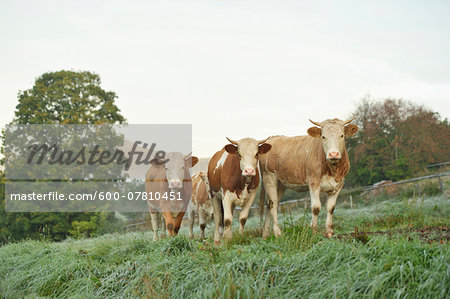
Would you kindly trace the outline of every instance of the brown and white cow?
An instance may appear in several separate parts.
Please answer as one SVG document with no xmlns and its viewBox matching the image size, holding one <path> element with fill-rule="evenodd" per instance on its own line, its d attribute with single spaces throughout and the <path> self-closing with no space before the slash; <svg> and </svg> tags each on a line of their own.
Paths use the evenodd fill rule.
<svg viewBox="0 0 450 299">
<path fill-rule="evenodd" d="M 232 238 L 232 223 L 233 213 L 235 206 L 241 206 L 242 210 L 239 217 L 240 225 L 240 232 L 242 233 L 248 216 L 249 210 L 254 200 L 259 182 L 258 159 L 260 154 L 266 153 L 271 149 L 271 145 L 266 143 L 267 139 L 260 141 L 250 138 L 246 138 L 236 141 L 227 138 L 230 143 L 226 145 L 223 149 L 214 154 L 208 165 L 208 175 L 213 203 L 214 211 L 214 219 L 215 225 L 214 240 L 217 245 L 220 241 L 221 235 L 220 233 L 223 229 L 223 238 Z"/>
<path fill-rule="evenodd" d="M 263 182 L 260 200 L 260 215 L 262 219 L 265 192 L 268 196 L 267 207 L 263 233 L 263 237 L 268 237 L 270 230 L 270 223 L 273 219 L 273 229 L 275 237 L 282 234 L 278 224 L 277 209 L 286 187 L 300 192 L 310 190 L 311 204 L 312 217 L 311 226 L 315 231 L 317 227 L 317 218 L 321 209 L 320 192 L 328 192 L 327 207 L 326 231 L 328 237 L 333 236 L 332 219 L 337 197 L 344 184 L 344 179 L 350 169 L 350 165 L 345 143 L 345 138 L 354 135 L 358 130 L 358 126 L 349 123 L 353 120 L 343 121 L 336 119 L 325 120 L 321 123 L 310 121 L 318 127 L 312 127 L 307 130 L 308 136 L 298 136 L 294 137 L 278 136 L 271 137 L 269 142 L 272 146 L 272 151 L 260 156 L 260 166 Z"/>
<path fill-rule="evenodd" d="M 153 240 L 158 240 L 158 224 L 161 212 L 164 219 L 166 227 L 170 235 L 174 235 L 178 234 L 182 219 L 189 203 L 192 191 L 192 183 L 189 169 L 195 165 L 198 161 L 197 157 L 191 156 L 191 154 L 185 155 L 178 153 L 167 153 L 165 157 L 167 162 L 160 159 L 152 161 L 151 166 L 147 172 L 145 178 L 145 188 L 147 195 L 147 201 L 151 215 L 152 224 L 152 228 L 154 232 Z"/>
<path fill-rule="evenodd" d="M 195 173 L 192 177 L 192 193 L 191 200 L 188 207 L 189 223 L 189 237 L 194 239 L 193 228 L 195 219 L 195 215 L 197 212 L 199 219 L 199 224 L 201 231 L 201 239 L 204 239 L 204 231 L 207 224 L 207 220 L 212 219 L 213 215 L 213 210 L 212 201 L 210 197 L 210 190 L 209 183 L 206 172 L 202 171 Z"/>
</svg>

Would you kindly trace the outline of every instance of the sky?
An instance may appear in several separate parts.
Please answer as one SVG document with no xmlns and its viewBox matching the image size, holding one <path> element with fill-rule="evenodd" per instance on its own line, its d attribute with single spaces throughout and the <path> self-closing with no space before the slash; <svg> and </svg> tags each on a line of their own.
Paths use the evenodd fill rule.
<svg viewBox="0 0 450 299">
<path fill-rule="evenodd" d="M 328 118 L 348 118 L 363 96 L 370 95 L 372 99 L 403 98 L 437 111 L 444 118 L 450 118 L 450 1 L 199 1 L 195 0 L 183 1 L 49 1 L 2 1 L 0 5 L 0 126 L 4 127 L 13 117 L 19 91 L 31 88 L 36 78 L 46 72 L 59 70 L 90 71 L 100 74 L 103 89 L 118 93 L 117 105 L 130 124 L 192 124 L 193 152 L 200 157 L 211 156 L 227 143 L 225 136 L 235 139 L 247 137 L 263 139 L 271 135 L 304 135 L 311 125 L 308 120 L 322 121 Z"/>
</svg>

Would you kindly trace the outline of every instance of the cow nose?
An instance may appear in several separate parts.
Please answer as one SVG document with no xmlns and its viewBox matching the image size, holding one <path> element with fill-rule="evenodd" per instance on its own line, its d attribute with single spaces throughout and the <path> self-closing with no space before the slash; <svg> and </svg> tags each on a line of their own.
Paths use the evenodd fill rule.
<svg viewBox="0 0 450 299">
<path fill-rule="evenodd" d="M 181 182 L 179 181 L 171 181 L 170 183 L 170 187 L 173 188 L 181 188 Z"/>
<path fill-rule="evenodd" d="M 340 153 L 338 152 L 329 152 L 328 156 L 329 156 L 330 159 L 340 159 Z"/>
<path fill-rule="evenodd" d="M 256 174 L 255 169 L 252 168 L 248 168 L 244 170 L 244 175 L 248 175 L 252 176 Z"/>
</svg>

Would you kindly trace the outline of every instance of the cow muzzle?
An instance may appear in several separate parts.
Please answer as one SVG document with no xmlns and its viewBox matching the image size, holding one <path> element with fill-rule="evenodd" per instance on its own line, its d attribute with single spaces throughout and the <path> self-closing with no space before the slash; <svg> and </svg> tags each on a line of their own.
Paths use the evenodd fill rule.
<svg viewBox="0 0 450 299">
<path fill-rule="evenodd" d="M 341 154 L 339 152 L 333 151 L 334 152 L 329 152 L 327 156 L 327 159 L 333 164 L 334 164 L 338 163 L 341 158 Z"/>
<path fill-rule="evenodd" d="M 172 189 L 178 189 L 182 188 L 182 182 L 179 180 L 173 180 L 169 181 L 169 188 Z"/>
<path fill-rule="evenodd" d="M 255 176 L 256 174 L 256 170 L 253 168 L 246 168 L 242 173 L 243 176 Z"/>
</svg>

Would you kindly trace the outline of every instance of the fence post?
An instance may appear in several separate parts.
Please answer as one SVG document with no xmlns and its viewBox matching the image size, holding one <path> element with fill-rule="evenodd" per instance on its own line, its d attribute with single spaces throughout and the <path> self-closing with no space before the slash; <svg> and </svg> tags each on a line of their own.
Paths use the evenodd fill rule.
<svg viewBox="0 0 450 299">
<path fill-rule="evenodd" d="M 353 209 L 352 196 L 351 194 L 350 196 L 350 205 L 351 209 Z"/>
<path fill-rule="evenodd" d="M 422 196 L 421 195 L 421 188 L 419 183 L 416 183 L 416 186 L 418 197 Z"/>
<path fill-rule="evenodd" d="M 438 178 L 440 187 L 441 193 L 444 193 L 444 189 L 442 180 L 440 176 Z"/>
</svg>

